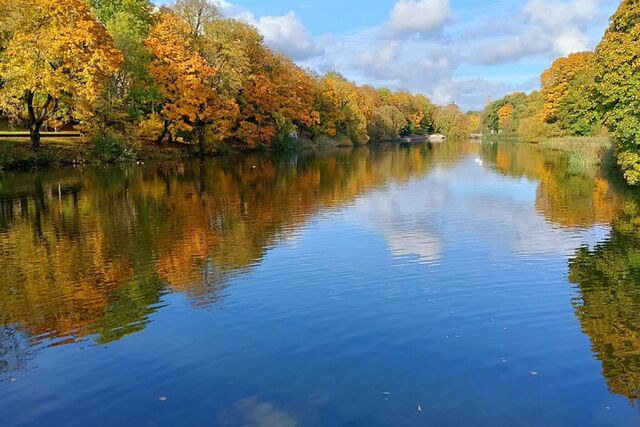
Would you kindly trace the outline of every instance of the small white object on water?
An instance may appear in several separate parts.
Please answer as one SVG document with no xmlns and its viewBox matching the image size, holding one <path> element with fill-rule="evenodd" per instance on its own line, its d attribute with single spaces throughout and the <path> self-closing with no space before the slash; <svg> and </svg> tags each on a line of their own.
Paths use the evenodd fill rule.
<svg viewBox="0 0 640 427">
<path fill-rule="evenodd" d="M 538 372 L 534 371 L 532 371 L 530 372 L 532 376 L 537 376 L 538 374 Z"/>
<path fill-rule="evenodd" d="M 608 406 L 606 406 L 606 409 L 608 410 L 612 409 Z"/>
<path fill-rule="evenodd" d="M 421 412 L 422 412 L 422 410 L 421 405 L 418 405 L 417 408 L 418 411 Z"/>
<path fill-rule="evenodd" d="M 167 397 L 165 396 L 160 396 L 159 399 L 161 401 L 166 401 L 167 399 Z"/>
<path fill-rule="evenodd" d="M 18 380 L 16 378 L 12 378 L 11 377 L 10 382 L 15 382 Z"/>
<path fill-rule="evenodd" d="M 387 396 L 392 394 L 389 392 L 385 392 L 387 391 L 381 393 L 384 395 L 388 395 Z"/>
</svg>

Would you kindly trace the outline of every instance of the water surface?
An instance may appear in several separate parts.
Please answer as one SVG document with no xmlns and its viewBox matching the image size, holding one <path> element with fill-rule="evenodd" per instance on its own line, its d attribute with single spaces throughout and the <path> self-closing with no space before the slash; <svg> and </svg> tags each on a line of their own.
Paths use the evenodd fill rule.
<svg viewBox="0 0 640 427">
<path fill-rule="evenodd" d="M 522 144 L 457 144 L 429 146 L 383 146 L 324 154 L 231 157 L 198 162 L 67 169 L 0 174 L 0 418 L 2 426 L 402 426 L 425 425 L 452 426 L 630 426 L 640 421 L 637 405 L 640 398 L 640 201 L 606 168 L 580 162 L 567 154 Z"/>
</svg>

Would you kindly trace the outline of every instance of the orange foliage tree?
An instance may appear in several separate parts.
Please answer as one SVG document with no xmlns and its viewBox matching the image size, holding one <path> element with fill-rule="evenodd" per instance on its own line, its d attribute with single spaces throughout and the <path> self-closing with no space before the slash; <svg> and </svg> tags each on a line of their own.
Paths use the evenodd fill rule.
<svg viewBox="0 0 640 427">
<path fill-rule="evenodd" d="M 2 9 L 4 16 L 1 23 L 5 34 L 5 50 L 0 59 L 0 79 L 3 85 L 0 95 L 0 106 L 12 115 L 23 117 L 26 108 L 26 117 L 29 127 L 32 149 L 38 150 L 40 143 L 41 127 L 57 113 L 62 104 L 78 118 L 85 114 L 90 114 L 92 102 L 96 100 L 104 84 L 118 69 L 122 61 L 122 54 L 113 47 L 112 41 L 103 26 L 93 18 L 88 6 L 80 0 L 5 0 Z"/>
</svg>

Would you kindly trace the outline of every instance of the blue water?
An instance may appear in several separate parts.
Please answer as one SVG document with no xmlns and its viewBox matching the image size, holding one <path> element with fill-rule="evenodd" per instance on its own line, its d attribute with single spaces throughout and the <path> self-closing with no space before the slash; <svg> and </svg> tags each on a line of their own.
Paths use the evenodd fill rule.
<svg viewBox="0 0 640 427">
<path fill-rule="evenodd" d="M 2 426 L 420 426 L 630 426 L 640 421 L 633 396 L 611 390 L 603 370 L 603 357 L 596 352 L 574 309 L 582 288 L 568 279 L 569 263 L 580 247 L 592 249 L 609 238 L 613 226 L 595 214 L 594 221 L 552 222 L 536 200 L 547 178 L 503 169 L 479 144 L 460 147 L 383 148 L 306 157 L 263 160 L 251 182 L 218 188 L 222 169 L 247 174 L 256 157 L 168 168 L 156 165 L 76 171 L 41 172 L 42 194 L 11 195 L 14 188 L 31 188 L 34 173 L 3 176 L 0 191 L 7 206 L 43 200 L 48 207 L 40 220 L 46 243 L 30 234 L 13 235 L 19 228 L 32 229 L 39 215 L 6 209 L 0 249 L 8 273 L 0 282 L 0 320 L 18 336 L 17 349 L 5 344 L 5 368 L 0 375 L 0 418 Z M 51 261 L 44 281 L 28 284 L 39 264 L 15 258 L 21 244 L 71 251 L 100 248 L 109 263 L 126 260 L 134 272 L 107 279 L 79 261 L 71 263 L 72 277 L 96 274 L 92 288 L 110 287 L 103 297 L 84 298 L 88 291 L 83 285 L 43 301 L 34 295 L 40 287 L 62 286 L 62 261 Z M 146 292 L 167 248 L 186 238 L 198 244 L 209 239 L 193 223 L 206 214 L 205 229 L 214 235 L 203 259 L 193 254 L 173 263 L 173 269 L 197 269 L 177 286 L 162 274 L 150 300 Z M 120 290 L 133 280 L 139 282 L 128 300 L 144 300 L 145 311 L 133 320 L 109 321 L 109 332 L 133 326 L 133 330 L 114 340 L 100 339 L 106 332 L 96 321 L 125 305 Z M 587 171 L 580 187 L 594 190 L 587 196 L 568 191 L 572 203 L 556 207 L 561 212 L 605 198 L 595 190 L 601 172 Z M 612 185 L 607 196 L 612 219 L 629 196 Z M 310 171 L 317 190 L 303 200 L 296 180 Z M 57 193 L 57 184 L 72 181 L 81 183 L 75 198 Z M 203 198 L 202 211 L 178 210 L 171 197 L 184 204 Z M 564 160 L 560 154 L 541 154 L 557 173 Z M 97 210 L 99 196 L 92 193 L 128 194 L 105 197 L 113 211 Z M 208 189 L 198 194 L 195 176 L 207 169 Z M 127 217 L 127 227 L 107 226 L 113 215 Z M 86 325 L 81 314 L 86 305 L 99 314 Z M 236 254 L 260 240 L 253 257 Z M 161 177 L 169 176 L 174 187 L 153 186 Z M 68 331 L 55 323 L 59 316 L 67 318 Z M 58 313 L 40 320 L 39 310 Z M 233 235 L 217 223 L 232 223 Z M 138 224 L 156 224 L 144 233 Z M 69 311 L 68 299 L 78 298 Z"/>
</svg>

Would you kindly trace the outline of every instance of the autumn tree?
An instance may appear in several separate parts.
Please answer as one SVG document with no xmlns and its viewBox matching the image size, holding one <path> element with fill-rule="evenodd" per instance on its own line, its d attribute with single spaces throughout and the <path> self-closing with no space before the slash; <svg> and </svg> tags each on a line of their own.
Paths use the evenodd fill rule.
<svg viewBox="0 0 640 427">
<path fill-rule="evenodd" d="M 516 92 L 493 102 L 488 105 L 484 117 L 485 127 L 492 132 L 514 133 L 522 117 L 527 117 L 531 114 L 530 109 L 530 97 L 522 92 Z M 510 119 L 506 120 L 506 113 L 508 113 Z M 500 115 L 502 112 L 502 122 Z M 512 107 L 507 107 L 508 104 Z"/>
<path fill-rule="evenodd" d="M 398 139 L 400 134 L 407 125 L 407 121 L 404 114 L 396 107 L 391 105 L 384 105 L 375 108 L 373 115 L 368 124 L 368 135 L 375 141 L 390 141 Z"/>
<path fill-rule="evenodd" d="M 92 17 L 89 7 L 80 0 L 34 0 L 27 2 L 20 0 L 6 0 L 8 5 L 3 5 L 3 12 L 11 16 L 5 50 L 0 58 L 0 78 L 3 83 L 0 99 L 3 109 L 15 116 L 22 117 L 25 109 L 33 150 L 39 150 L 41 127 L 56 114 L 63 104 L 75 115 L 89 111 L 89 105 L 96 99 L 104 84 L 118 69 L 122 60 L 122 54 L 113 47 L 112 41 L 103 26 Z"/>
<path fill-rule="evenodd" d="M 602 111 L 604 123 L 612 133 L 616 146 L 618 161 L 628 182 L 635 185 L 640 184 L 640 74 L 638 70 L 640 63 L 640 3 L 636 0 L 623 0 L 612 18 L 602 41 L 596 48 L 594 58 L 594 70 L 597 94 L 597 102 Z"/>
<path fill-rule="evenodd" d="M 498 111 L 498 116 L 499 130 L 503 130 L 507 129 L 510 125 L 513 117 L 514 109 L 513 104 L 504 104 Z"/>
<path fill-rule="evenodd" d="M 580 52 L 555 60 L 550 68 L 545 71 L 541 77 L 542 94 L 544 98 L 543 114 L 544 120 L 550 123 L 555 123 L 558 119 L 558 115 L 561 103 L 569 94 L 572 84 L 576 77 L 588 70 L 590 66 L 592 57 L 592 52 Z"/>
<path fill-rule="evenodd" d="M 236 136 L 243 143 L 251 147 L 261 144 L 267 146 L 277 143 L 280 147 L 285 148 L 290 136 L 301 131 L 305 130 L 319 122 L 319 113 L 314 110 L 316 83 L 309 75 L 284 56 L 273 54 L 265 48 L 259 62 L 254 60 L 254 70 L 246 81 L 238 98 L 241 110 L 241 117 L 239 121 Z"/>
<path fill-rule="evenodd" d="M 211 0 L 176 0 L 172 8 L 178 16 L 180 16 L 188 26 L 192 37 L 196 38 L 203 35 L 206 25 L 221 18 L 220 10 Z"/>
<path fill-rule="evenodd" d="M 454 102 L 446 106 L 435 108 L 433 115 L 433 123 L 434 131 L 455 138 L 466 137 L 466 130 L 465 126 L 466 118 L 464 114 Z"/>
<path fill-rule="evenodd" d="M 171 12 L 164 10 L 150 30 L 149 37 L 145 40 L 145 44 L 154 57 L 149 67 L 151 76 L 158 87 L 164 99 L 161 114 L 164 125 L 164 129 L 158 140 L 160 144 L 168 133 L 170 138 L 176 133 L 182 131 L 192 131 L 194 127 L 200 125 L 210 117 L 212 113 L 211 99 L 214 95 L 209 84 L 209 79 L 212 71 L 204 58 L 197 52 L 191 30 L 187 23 Z M 200 129 L 200 138 L 204 139 L 204 129 Z"/>
<path fill-rule="evenodd" d="M 238 95 L 251 74 L 252 66 L 261 61 L 262 39 L 256 29 L 237 20 L 222 18 L 212 12 L 203 12 L 197 0 L 176 3 L 176 10 L 164 10 L 151 29 L 146 45 L 153 55 L 150 71 L 164 98 L 161 114 L 164 122 L 164 129 L 159 141 L 167 134 L 182 132 L 192 134 L 200 149 L 204 150 L 208 135 L 219 140 L 231 138 L 239 114 Z"/>
<path fill-rule="evenodd" d="M 433 107 L 430 102 L 426 97 L 418 95 L 414 95 L 408 92 L 401 91 L 399 92 L 392 92 L 388 94 L 386 102 L 390 105 L 395 107 L 404 114 L 405 122 L 405 126 L 401 131 L 402 135 L 422 134 L 426 133 L 431 123 L 431 111 Z"/>
<path fill-rule="evenodd" d="M 355 84 L 347 80 L 337 73 L 327 73 L 321 80 L 319 92 L 315 107 L 320 115 L 320 124 L 314 128 L 315 133 L 332 137 L 345 136 L 355 143 L 365 143 L 370 139 L 366 132 L 367 124 L 365 113 L 362 107 L 364 100 L 358 92 Z"/>
</svg>

